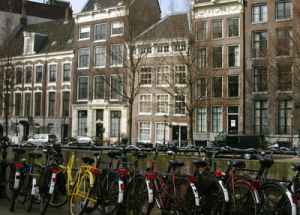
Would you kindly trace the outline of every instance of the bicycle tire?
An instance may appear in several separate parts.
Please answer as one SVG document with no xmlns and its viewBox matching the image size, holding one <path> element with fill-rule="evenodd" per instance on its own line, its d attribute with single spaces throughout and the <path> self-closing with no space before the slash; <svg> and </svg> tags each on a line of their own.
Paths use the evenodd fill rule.
<svg viewBox="0 0 300 215">
<path fill-rule="evenodd" d="M 241 181 L 236 181 L 234 182 L 234 186 L 231 191 L 230 196 L 230 203 L 229 210 L 231 215 L 257 215 L 259 203 L 257 197 L 257 195 L 250 184 L 248 182 L 240 180 Z"/>
<path fill-rule="evenodd" d="M 261 188 L 260 189 L 260 195 L 262 203 L 260 207 L 259 214 L 264 214 L 268 215 L 270 214 L 291 215 L 296 215 L 296 207 L 287 193 L 288 193 L 287 189 L 281 185 L 277 183 L 266 183 L 268 184 L 263 184 Z"/>
<path fill-rule="evenodd" d="M 127 214 L 138 215 L 149 215 L 151 212 L 153 205 L 154 204 L 149 202 L 149 201 L 147 185 L 144 176 L 137 176 L 133 179 L 132 179 L 128 186 L 126 190 L 126 204 Z"/>
<path fill-rule="evenodd" d="M 69 209 L 70 215 L 76 215 L 81 214 L 84 209 L 84 202 L 89 196 L 89 195 L 91 188 L 90 178 L 90 174 L 86 173 L 83 173 L 83 175 L 81 175 L 77 181 L 78 182 L 74 184 L 74 187 L 70 197 L 69 205 Z"/>
<path fill-rule="evenodd" d="M 45 194 L 41 197 L 40 208 L 40 215 L 45 215 L 47 211 L 49 205 L 50 199 L 50 195 L 46 194 Z"/>
<path fill-rule="evenodd" d="M 61 179 L 58 174 L 57 179 L 58 179 L 55 184 L 55 186 L 53 192 L 50 196 L 49 206 L 54 208 L 58 208 L 63 206 L 67 203 L 68 199 L 68 196 L 66 188 L 66 183 L 67 182 L 58 180 Z M 60 173 L 62 174 L 62 177 L 66 177 L 64 173 Z M 60 184 L 61 183 L 63 184 Z"/>
</svg>

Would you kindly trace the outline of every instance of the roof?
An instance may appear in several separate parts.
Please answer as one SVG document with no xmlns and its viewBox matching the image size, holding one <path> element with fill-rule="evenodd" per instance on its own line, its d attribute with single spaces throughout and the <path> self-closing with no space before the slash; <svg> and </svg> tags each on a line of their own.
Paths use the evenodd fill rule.
<svg viewBox="0 0 300 215">
<path fill-rule="evenodd" d="M 88 1 L 84 7 L 81 12 L 86 12 L 95 10 L 94 9 L 94 5 L 97 4 L 97 7 L 100 8 L 104 9 L 105 8 L 109 8 L 118 6 L 118 4 L 123 2 L 123 0 L 88 0 Z"/>
<path fill-rule="evenodd" d="M 64 51 L 73 50 L 74 23 L 74 19 L 68 22 L 64 22 L 66 21 L 62 19 L 53 21 L 30 25 L 27 26 L 18 32 L 15 38 L 11 40 L 11 43 L 18 44 L 17 49 L 14 55 L 15 56 L 23 55 L 24 39 L 23 32 L 28 32 L 37 33 L 41 35 L 46 35 L 46 39 L 41 43 L 38 50 L 36 54 Z"/>
<path fill-rule="evenodd" d="M 26 15 L 43 18 L 52 19 L 61 19 L 65 17 L 65 12 L 66 8 L 69 8 L 69 15 L 72 16 L 72 9 L 70 8 L 70 4 L 67 2 L 62 2 L 60 1 L 51 5 L 47 4 L 29 1 L 25 1 L 25 5 L 24 6 L 26 13 Z M 12 12 L 13 13 L 21 14 L 22 12 L 23 1 L 21 0 L 0 0 L 0 11 Z"/>
<path fill-rule="evenodd" d="M 188 15 L 189 14 L 186 13 L 182 14 L 177 14 L 168 16 L 151 26 L 139 35 L 138 34 L 137 40 L 148 40 L 163 39 L 167 39 L 178 38 L 187 37 L 189 33 L 189 24 Z"/>
</svg>

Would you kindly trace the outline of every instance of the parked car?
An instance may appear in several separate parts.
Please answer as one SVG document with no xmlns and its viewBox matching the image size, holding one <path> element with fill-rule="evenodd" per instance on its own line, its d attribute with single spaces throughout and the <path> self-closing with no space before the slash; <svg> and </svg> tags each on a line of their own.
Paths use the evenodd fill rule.
<svg viewBox="0 0 300 215">
<path fill-rule="evenodd" d="M 55 144 L 57 139 L 56 136 L 57 135 L 51 134 L 35 134 L 27 140 L 26 144 L 33 145 L 42 145 L 51 144 Z"/>
<path fill-rule="evenodd" d="M 79 136 L 72 138 L 72 141 L 68 144 L 71 145 L 78 145 L 80 146 L 93 145 L 95 144 L 93 139 L 91 137 L 85 136 Z"/>
</svg>

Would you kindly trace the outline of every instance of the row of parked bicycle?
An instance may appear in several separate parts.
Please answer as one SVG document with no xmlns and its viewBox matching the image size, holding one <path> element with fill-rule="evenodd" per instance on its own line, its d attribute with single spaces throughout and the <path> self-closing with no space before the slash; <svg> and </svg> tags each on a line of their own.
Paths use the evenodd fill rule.
<svg viewBox="0 0 300 215">
<path fill-rule="evenodd" d="M 253 149 L 244 150 L 229 148 L 190 148 L 185 151 L 181 150 L 180 153 L 192 153 L 193 157 L 199 158 L 192 161 L 193 170 L 191 175 L 183 174 L 181 170 L 185 165 L 183 161 L 176 159 L 178 150 L 173 147 L 162 151 L 155 149 L 143 149 L 132 145 L 121 147 L 106 148 L 93 153 L 93 157 L 82 157 L 80 164 L 78 166 L 74 152 L 68 152 L 70 158 L 64 159 L 60 146 L 45 147 L 42 152 L 32 151 L 27 153 L 24 148 L 17 147 L 11 148 L 15 158 L 11 161 L 7 161 L 6 154 L 7 147 L 2 147 L 2 159 L 0 167 L 0 179 L 3 183 L 3 190 L 10 201 L 10 211 L 14 212 L 17 204 L 25 205 L 25 210 L 30 212 L 34 204 L 39 205 L 41 215 L 46 214 L 49 206 L 56 208 L 68 205 L 69 215 L 90 214 L 108 214 L 115 215 L 119 214 L 148 215 L 157 207 L 163 215 L 173 214 L 180 215 L 223 215 L 227 214 L 234 215 L 293 215 L 300 214 L 298 206 L 300 198 L 300 165 L 294 164 L 295 177 L 289 182 L 276 181 L 268 178 L 268 172 L 274 162 L 272 158 L 272 152 L 259 152 Z M 245 161 L 240 159 L 231 159 L 225 172 L 215 167 L 217 156 L 225 152 L 231 154 L 243 154 L 259 160 L 260 167 L 253 178 L 238 173 L 246 167 Z M 166 172 L 159 171 L 158 156 L 167 153 L 171 158 L 168 164 L 168 168 Z"/>
</svg>

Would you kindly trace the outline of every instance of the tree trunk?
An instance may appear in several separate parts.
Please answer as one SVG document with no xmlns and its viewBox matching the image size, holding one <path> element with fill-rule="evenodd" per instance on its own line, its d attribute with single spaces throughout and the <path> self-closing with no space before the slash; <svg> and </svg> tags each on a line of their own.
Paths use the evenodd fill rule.
<svg viewBox="0 0 300 215">
<path fill-rule="evenodd" d="M 188 130 L 188 144 L 191 145 L 192 145 L 194 141 L 193 138 L 193 119 L 194 121 L 193 117 L 194 115 L 193 112 L 195 111 L 189 111 L 188 116 L 188 125 L 189 123 Z"/>
<path fill-rule="evenodd" d="M 132 129 L 133 115 L 132 117 L 133 113 L 133 103 L 131 102 L 129 102 L 128 109 L 128 122 L 127 127 L 128 125 L 128 143 L 129 145 L 132 144 Z"/>
</svg>

